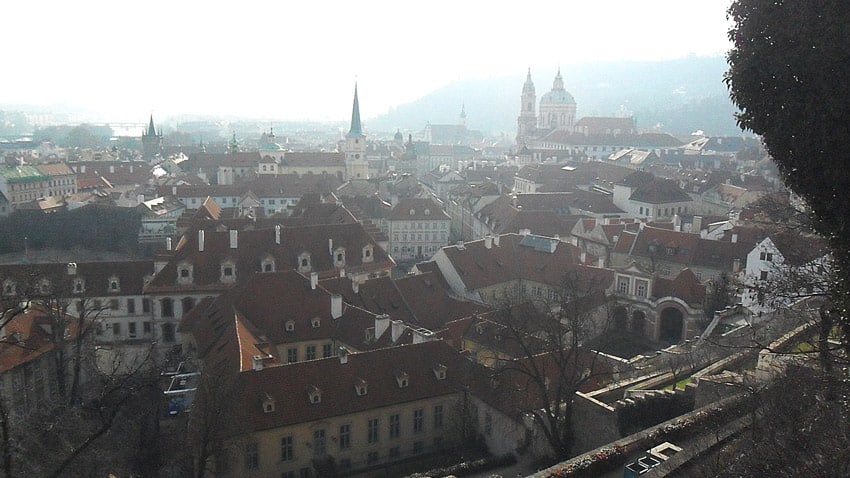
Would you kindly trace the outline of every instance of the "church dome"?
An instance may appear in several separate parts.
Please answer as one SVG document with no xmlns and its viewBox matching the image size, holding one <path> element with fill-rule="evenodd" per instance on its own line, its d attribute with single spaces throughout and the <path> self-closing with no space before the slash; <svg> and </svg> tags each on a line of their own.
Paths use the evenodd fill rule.
<svg viewBox="0 0 850 478">
<path fill-rule="evenodd" d="M 561 89 L 559 90 L 553 90 L 548 92 L 543 95 L 540 101 L 540 105 L 549 104 L 577 104 L 574 98 L 568 91 Z"/>
<path fill-rule="evenodd" d="M 280 151 L 283 149 L 279 144 L 272 142 L 263 142 L 259 144 L 259 150 L 264 151 Z"/>
</svg>

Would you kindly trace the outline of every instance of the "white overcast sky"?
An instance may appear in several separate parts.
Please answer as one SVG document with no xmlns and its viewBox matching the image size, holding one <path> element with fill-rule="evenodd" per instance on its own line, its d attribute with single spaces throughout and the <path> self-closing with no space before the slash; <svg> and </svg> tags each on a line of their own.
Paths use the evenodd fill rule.
<svg viewBox="0 0 850 478">
<path fill-rule="evenodd" d="M 561 65 L 569 88 L 568 65 L 598 61 L 665 59 L 724 54 L 728 48 L 726 10 L 730 0 L 537 0 L 511 1 L 431 0 L 421 1 L 209 1 L 179 0 L 105 1 L 83 0 L 72 1 L 4 0 L 0 6 L 3 68 L 0 74 L 0 104 L 64 104 L 100 112 L 113 121 L 144 121 L 150 113 L 162 117 L 180 113 L 234 115 L 284 119 L 344 120 L 349 116 L 353 83 L 358 80 L 362 114 L 366 119 L 386 112 L 388 108 L 412 101 L 454 80 L 516 74 L 529 67 L 551 70 Z"/>
</svg>

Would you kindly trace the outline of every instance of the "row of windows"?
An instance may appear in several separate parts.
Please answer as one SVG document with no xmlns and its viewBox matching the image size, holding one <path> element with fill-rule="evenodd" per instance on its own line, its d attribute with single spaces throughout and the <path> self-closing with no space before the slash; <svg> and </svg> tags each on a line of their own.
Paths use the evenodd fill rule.
<svg viewBox="0 0 850 478">
<path fill-rule="evenodd" d="M 440 241 L 444 243 L 447 241 L 447 233 L 444 232 L 439 234 L 435 233 L 430 234 L 430 239 L 428 233 L 410 234 L 409 237 L 410 240 L 427 241 L 429 240 L 434 241 Z M 408 234 L 404 233 L 400 235 L 396 233 L 393 236 L 393 241 L 398 242 L 400 236 L 402 241 L 408 241 Z"/>
<path fill-rule="evenodd" d="M 299 349 L 296 347 L 287 348 L 287 363 L 297 363 L 299 360 Z M 307 345 L 305 348 L 305 360 L 308 361 L 317 359 L 317 345 Z M 322 344 L 322 358 L 328 358 L 333 356 L 333 349 L 332 344 Z"/>
<path fill-rule="evenodd" d="M 673 214 L 687 214 L 688 211 L 686 206 L 679 206 L 677 207 L 663 208 L 663 217 L 669 216 Z M 639 215 L 644 215 L 651 216 L 652 214 L 652 208 L 645 208 L 641 206 L 639 209 Z M 661 214 L 661 208 L 658 208 L 658 213 Z"/>
<path fill-rule="evenodd" d="M 402 222 L 400 228 L 403 229 L 443 229 L 443 230 L 447 229 L 447 224 L 446 220 L 441 222 L 422 222 L 414 223 Z"/>
<path fill-rule="evenodd" d="M 296 443 L 292 434 L 280 438 L 280 462 L 293 462 L 296 457 Z M 325 429 L 318 429 L 313 431 L 312 452 L 313 457 L 323 457 L 327 455 L 327 435 Z M 245 454 L 245 465 L 247 469 L 255 470 L 259 468 L 259 448 L 256 442 L 246 443 Z M 352 442 L 352 424 L 344 424 L 339 427 L 339 433 L 336 441 L 339 450 L 347 450 L 351 448 Z M 379 430 L 380 422 L 378 418 L 372 418 L 367 421 L 367 443 L 372 444 L 378 443 L 380 436 Z M 425 409 L 418 409 L 413 411 L 412 429 L 414 433 L 421 433 L 425 431 Z M 401 434 L 401 421 L 400 414 L 390 415 L 388 432 L 391 439 L 398 439 Z M 442 405 L 434 406 L 433 425 L 435 429 L 442 428 L 444 423 L 444 410 Z M 378 461 L 380 454 L 376 451 L 372 451 L 368 453 L 367 463 L 372 464 Z M 412 454 L 422 453 L 424 447 L 424 442 L 418 441 L 413 444 Z M 400 447 L 394 447 L 389 450 L 389 458 L 398 458 L 400 454 Z"/>
</svg>

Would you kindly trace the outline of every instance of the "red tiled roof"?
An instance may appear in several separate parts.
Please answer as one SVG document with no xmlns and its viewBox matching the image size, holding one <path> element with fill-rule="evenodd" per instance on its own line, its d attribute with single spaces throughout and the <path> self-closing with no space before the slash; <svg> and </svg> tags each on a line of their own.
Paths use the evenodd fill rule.
<svg viewBox="0 0 850 478">
<path fill-rule="evenodd" d="M 345 271 L 352 272 L 384 271 L 394 266 L 392 259 L 377 245 L 359 223 L 285 227 L 281 228 L 280 244 L 276 243 L 275 228 L 237 231 L 237 248 L 230 248 L 230 231 L 204 231 L 204 251 L 199 251 L 198 232 L 192 229 L 183 236 L 171 260 L 153 279 L 146 290 L 152 292 L 183 290 L 223 290 L 233 286 L 221 283 L 221 263 L 227 259 L 234 263 L 237 282 L 242 282 L 259 270 L 261 262 L 264 258 L 274 259 L 276 270 L 286 270 L 298 268 L 297 259 L 303 253 L 309 253 L 312 270 L 324 275 L 339 274 L 329 250 L 331 243 L 334 250 L 340 247 L 345 249 Z M 193 269 L 192 284 L 180 286 L 177 281 L 177 265 L 182 262 L 190 263 Z M 372 245 L 372 262 L 363 262 L 362 250 L 367 245 Z"/>
<path fill-rule="evenodd" d="M 666 297 L 675 297 L 681 299 L 693 307 L 702 308 L 705 300 L 706 288 L 689 268 L 685 268 L 673 279 L 667 279 L 660 277 L 655 277 L 653 284 L 653 295 L 656 299 Z"/>
</svg>

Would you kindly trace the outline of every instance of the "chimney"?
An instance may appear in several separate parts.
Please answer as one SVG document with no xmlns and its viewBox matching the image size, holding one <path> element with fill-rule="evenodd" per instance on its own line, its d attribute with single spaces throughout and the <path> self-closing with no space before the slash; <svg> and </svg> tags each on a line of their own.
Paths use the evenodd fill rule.
<svg viewBox="0 0 850 478">
<path fill-rule="evenodd" d="M 492 238 L 490 235 L 486 235 L 484 239 L 484 245 L 486 249 L 491 249 L 492 247 Z"/>
<path fill-rule="evenodd" d="M 696 214 L 693 218 L 692 228 L 691 232 L 695 234 L 699 234 L 702 228 L 702 216 L 696 216 Z"/>
<path fill-rule="evenodd" d="M 587 259 L 586 252 L 581 250 L 579 258 L 579 262 L 584 265 Z"/>
<path fill-rule="evenodd" d="M 129 166 L 129 172 L 132 173 L 133 173 L 133 167 L 132 162 Z"/>
<path fill-rule="evenodd" d="M 342 296 L 338 294 L 333 294 L 331 297 L 331 316 L 333 319 L 337 319 L 341 318 L 343 305 L 342 302 Z"/>
<path fill-rule="evenodd" d="M 604 268 L 605 266 L 605 261 L 603 257 L 599 257 L 598 260 L 597 267 L 600 268 Z"/>
<path fill-rule="evenodd" d="M 343 268 L 341 268 L 339 272 L 339 277 L 342 278 L 346 277 L 345 273 L 345 269 Z"/>
<path fill-rule="evenodd" d="M 499 243 L 500 237 L 498 234 L 493 236 L 493 245 L 496 245 L 494 246 L 499 247 Z"/>
<path fill-rule="evenodd" d="M 167 237 L 166 240 L 166 249 L 167 251 L 171 251 L 172 249 L 172 239 L 171 237 Z"/>
<path fill-rule="evenodd" d="M 560 235 L 559 234 L 555 234 L 552 238 L 559 242 L 561 241 Z"/>
<path fill-rule="evenodd" d="M 731 242 L 733 243 L 737 243 L 738 239 L 738 235 L 737 233 L 733 233 L 731 236 Z"/>
<path fill-rule="evenodd" d="M 278 223 L 278 225 L 275 225 L 275 243 L 279 245 L 281 242 L 281 227 Z"/>
<path fill-rule="evenodd" d="M 457 249 L 460 250 L 465 250 L 464 240 L 460 240 L 458 241 L 457 242 Z"/>
<path fill-rule="evenodd" d="M 252 365 L 253 370 L 258 371 L 263 370 L 264 366 L 263 359 L 263 357 L 259 355 L 254 355 L 252 358 Z"/>
<path fill-rule="evenodd" d="M 176 196 L 177 194 L 177 186 L 175 185 L 173 186 L 172 187 L 172 195 Z"/>
<path fill-rule="evenodd" d="M 527 236 L 531 234 L 531 230 L 529 229 L 520 229 L 519 234 L 522 236 Z"/>
<path fill-rule="evenodd" d="M 338 357 L 341 365 L 342 364 L 347 364 L 349 351 L 345 348 L 345 347 L 341 346 L 338 349 Z"/>
<path fill-rule="evenodd" d="M 233 249 L 237 249 L 238 245 L 238 230 L 229 230 L 230 248 Z"/>
<path fill-rule="evenodd" d="M 311 290 L 315 290 L 317 286 L 318 282 L 318 273 L 316 272 L 311 272 L 310 275 L 310 282 Z"/>
<path fill-rule="evenodd" d="M 109 168 L 109 170 L 110 174 L 114 174 L 115 170 L 114 165 L 110 165 Z"/>
<path fill-rule="evenodd" d="M 205 234 L 203 229 L 202 229 L 198 231 L 198 251 L 203 253 L 204 249 L 204 234 Z"/>
<path fill-rule="evenodd" d="M 390 316 L 386 314 L 382 314 L 375 317 L 375 338 L 377 339 L 383 335 L 390 326 Z"/>
<path fill-rule="evenodd" d="M 80 171 L 81 173 L 85 173 L 86 171 L 86 167 L 84 164 L 80 166 Z"/>
<path fill-rule="evenodd" d="M 394 344 L 401 336 L 404 331 L 405 327 L 403 321 L 399 320 L 391 320 L 391 339 Z"/>
<path fill-rule="evenodd" d="M 734 260 L 733 258 L 733 262 L 732 273 L 736 273 L 740 272 L 741 268 L 741 261 L 739 258 L 735 258 Z"/>
<path fill-rule="evenodd" d="M 358 294 L 359 292 L 359 284 L 357 281 L 353 280 L 352 281 L 352 289 L 355 294 Z"/>
<path fill-rule="evenodd" d="M 422 328 L 413 329 L 413 343 L 416 344 L 430 341 L 434 340 L 435 335 L 432 331 Z"/>
<path fill-rule="evenodd" d="M 333 259 L 333 241 L 330 237 L 328 240 L 328 246 L 329 254 Z"/>
</svg>

